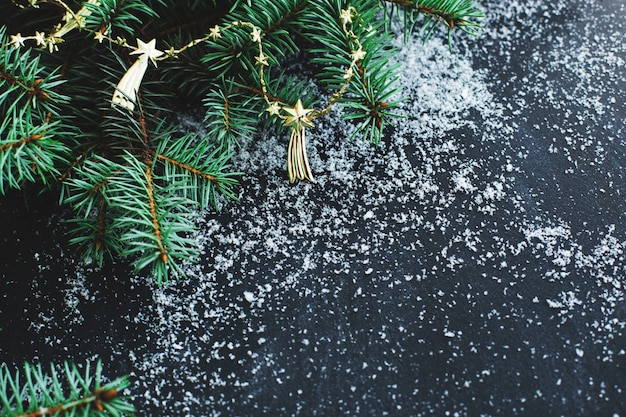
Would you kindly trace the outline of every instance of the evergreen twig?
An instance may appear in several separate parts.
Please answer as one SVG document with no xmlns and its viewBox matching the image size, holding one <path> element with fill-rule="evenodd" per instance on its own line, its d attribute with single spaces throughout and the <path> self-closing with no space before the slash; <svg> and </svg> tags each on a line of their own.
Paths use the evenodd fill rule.
<svg viewBox="0 0 626 417">
<path fill-rule="evenodd" d="M 126 416 L 133 416 L 135 411 L 134 407 L 125 396 L 120 396 L 121 391 L 129 386 L 128 377 L 121 377 L 107 383 L 103 383 L 101 362 L 99 360 L 93 370 L 88 362 L 83 370 L 73 364 L 65 363 L 62 372 L 58 372 L 54 365 L 50 365 L 50 372 L 46 373 L 40 365 L 25 364 L 22 372 L 16 370 L 13 374 L 7 365 L 0 366 L 0 417 L 40 417 L 49 416 L 70 417 L 81 416 L 85 417 Z"/>
</svg>

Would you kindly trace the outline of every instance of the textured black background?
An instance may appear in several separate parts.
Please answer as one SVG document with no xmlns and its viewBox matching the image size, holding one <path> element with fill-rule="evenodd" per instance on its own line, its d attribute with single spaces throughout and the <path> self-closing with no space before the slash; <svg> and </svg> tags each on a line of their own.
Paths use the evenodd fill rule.
<svg viewBox="0 0 626 417">
<path fill-rule="evenodd" d="M 461 117 L 475 124 L 446 129 L 445 136 L 419 136 L 414 143 L 394 145 L 395 136 L 406 137 L 406 129 L 391 130 L 381 150 L 346 153 L 352 172 L 366 172 L 352 182 L 333 180 L 333 167 L 318 164 L 318 185 L 286 186 L 282 170 L 247 169 L 241 203 L 226 208 L 222 216 L 208 215 L 200 229 L 217 237 L 202 241 L 208 257 L 195 278 L 160 290 L 122 264 L 108 265 L 101 271 L 79 265 L 67 244 L 61 219 L 68 216 L 50 195 L 11 193 L 0 201 L 0 361 L 10 364 L 103 358 L 107 375 L 130 374 L 136 382 L 130 391 L 142 415 L 293 415 L 626 416 L 625 260 L 624 157 L 626 110 L 623 94 L 626 90 L 625 7 L 622 1 L 521 1 L 514 6 L 484 1 L 488 27 L 479 39 L 457 39 L 459 59 L 467 59 L 484 80 L 500 110 L 503 127 L 485 118 L 484 111 L 469 111 Z M 463 167 L 452 158 L 436 166 L 442 171 L 431 176 L 440 188 L 426 197 L 412 197 L 408 180 L 388 189 L 392 156 L 403 154 L 417 169 L 430 163 L 433 149 L 447 138 L 461 145 L 464 160 L 477 162 L 473 183 L 482 190 L 492 182 L 505 184 L 505 196 L 494 199 L 492 212 L 479 211 L 474 190 L 464 197 L 450 178 Z M 334 151 L 354 145 L 344 142 L 325 148 L 313 140 L 321 162 L 332 160 Z M 287 245 L 273 247 L 258 236 L 264 232 L 280 242 L 280 233 L 288 233 Z M 551 304 L 570 291 L 578 302 L 556 308 Z M 453 240 L 467 230 L 480 239 L 471 244 Z M 263 144 L 247 147 L 246 155 L 264 154 Z M 452 254 L 466 261 L 460 266 L 446 266 Z M 407 214 L 409 222 L 390 221 Z M 78 315 L 67 296 L 77 300 Z M 328 235 L 337 219 L 337 235 Z M 297 201 L 274 202 L 276 196 Z M 543 233 L 529 235 L 538 224 Z"/>
</svg>

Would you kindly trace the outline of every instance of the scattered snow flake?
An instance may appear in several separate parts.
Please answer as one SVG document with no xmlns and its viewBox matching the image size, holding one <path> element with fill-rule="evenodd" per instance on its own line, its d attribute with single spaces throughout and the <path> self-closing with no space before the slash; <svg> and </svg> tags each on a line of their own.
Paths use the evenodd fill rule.
<svg viewBox="0 0 626 417">
<path fill-rule="evenodd" d="M 559 309 L 563 309 L 565 306 L 559 301 L 554 300 L 550 299 L 546 299 L 546 301 L 548 305 L 550 308 Z"/>
</svg>

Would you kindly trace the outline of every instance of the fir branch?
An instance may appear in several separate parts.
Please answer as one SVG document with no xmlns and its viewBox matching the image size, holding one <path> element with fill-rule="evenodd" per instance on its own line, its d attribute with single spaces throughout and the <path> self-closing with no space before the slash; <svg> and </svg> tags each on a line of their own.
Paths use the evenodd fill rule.
<svg viewBox="0 0 626 417">
<path fill-rule="evenodd" d="M 378 144 L 387 119 L 394 115 L 390 111 L 398 104 L 389 100 L 396 90 L 395 86 L 399 65 L 391 65 L 389 62 L 395 50 L 391 45 L 391 38 L 389 34 L 382 31 L 383 23 L 376 21 L 376 0 L 356 2 L 337 0 L 326 0 L 321 2 L 321 6 L 311 11 L 307 18 L 311 28 L 315 28 L 312 22 L 323 22 L 324 31 L 312 29 L 311 38 L 317 39 L 319 43 L 310 51 L 318 56 L 311 61 L 324 66 L 324 70 L 320 72 L 320 80 L 331 89 L 335 90 L 327 107 L 316 113 L 315 118 L 328 112 L 333 104 L 339 102 L 347 111 L 344 117 L 349 120 L 361 121 L 352 136 L 362 135 L 364 139 Z M 329 43 L 333 48 L 326 48 Z"/>
<path fill-rule="evenodd" d="M 261 30 L 266 46 L 265 53 L 271 61 L 278 62 L 278 56 L 284 56 L 290 53 L 295 54 L 299 49 L 293 40 L 288 29 L 296 30 L 301 23 L 298 19 L 310 0 L 284 0 L 279 2 L 268 0 L 257 0 L 247 5 L 243 4 L 233 9 L 222 21 L 229 22 L 248 22 Z M 250 37 L 247 29 L 240 26 L 234 26 L 231 30 L 223 31 L 221 36 L 209 44 L 211 51 L 204 56 L 202 61 L 220 76 L 224 76 L 240 68 L 247 74 L 254 72 L 255 65 L 252 55 L 257 52 L 254 43 Z"/>
<path fill-rule="evenodd" d="M 84 217 L 89 216 L 97 205 L 97 199 L 101 197 L 106 199 L 108 191 L 107 187 L 112 178 L 122 173 L 122 168 L 117 164 L 102 157 L 94 156 L 75 168 L 76 174 L 72 177 L 67 178 L 63 185 L 64 189 L 62 203 L 70 204 L 76 212 Z"/>
<path fill-rule="evenodd" d="M 25 145 L 29 145 L 42 139 L 45 137 L 45 133 L 31 133 L 31 134 L 16 141 L 12 142 L 7 142 L 1 145 L 0 146 L 0 152 L 4 152 L 11 149 L 19 148 Z"/>
<path fill-rule="evenodd" d="M 93 151 L 93 149 L 86 149 L 72 160 L 67 167 L 63 173 L 58 177 L 58 182 L 62 183 L 68 178 L 69 178 L 72 173 L 85 159 L 87 155 Z M 63 199 L 61 197 L 61 202 Z"/>
<path fill-rule="evenodd" d="M 298 16 L 310 4 L 310 0 L 297 0 L 289 4 L 283 4 L 275 2 L 255 2 L 255 6 L 260 10 L 266 10 L 271 7 L 274 11 L 274 14 L 279 17 L 272 22 L 264 31 L 266 35 L 277 31 L 278 29 L 285 30 L 285 26 L 291 23 L 297 22 Z M 255 10 L 250 10 L 253 16 L 264 16 L 253 11 Z M 258 21 L 258 25 L 262 22 Z"/>
<path fill-rule="evenodd" d="M 63 135 L 62 125 L 60 121 L 37 125 L 37 117 L 30 107 L 23 107 L 18 114 L 14 113 L 9 117 L 5 118 L 0 126 L 0 194 L 4 194 L 6 187 L 19 189 L 23 182 L 34 182 L 39 179 L 45 184 L 49 184 L 58 174 L 57 166 L 65 162 L 69 150 L 65 145 L 55 139 L 55 135 Z"/>
<path fill-rule="evenodd" d="M 127 377 L 118 378 L 108 383 L 103 383 L 101 362 L 97 361 L 96 368 L 92 370 L 88 362 L 84 368 L 84 376 L 76 365 L 65 363 L 62 371 L 63 381 L 53 364 L 50 368 L 50 373 L 45 373 L 40 365 L 25 364 L 22 375 L 17 370 L 13 375 L 6 365 L 0 366 L 0 416 L 5 417 L 81 416 L 88 417 L 121 416 L 133 416 L 135 410 L 126 397 L 120 397 L 120 392 L 129 386 Z"/>
<path fill-rule="evenodd" d="M 41 55 L 32 56 L 32 50 L 22 51 L 9 43 L 6 34 L 6 28 L 0 26 L 0 107 L 5 115 L 9 115 L 24 105 L 35 107 L 41 106 L 40 113 L 42 120 L 48 112 L 58 116 L 58 106 L 67 103 L 68 97 L 58 93 L 55 88 L 64 83 L 58 74 L 60 68 L 56 67 L 52 71 L 45 73 L 41 63 Z"/>
<path fill-rule="evenodd" d="M 211 206 L 219 210 L 218 196 L 228 200 L 238 199 L 233 189 L 239 183 L 238 179 L 243 174 L 239 172 L 228 172 L 231 166 L 229 162 L 231 154 L 225 153 L 218 147 L 213 147 L 207 137 L 199 137 L 188 134 L 176 139 L 171 137 L 161 143 L 156 156 L 157 160 L 162 162 L 164 166 L 165 177 L 173 179 L 176 184 L 180 184 L 179 193 L 182 197 L 190 199 L 199 205 L 202 210 Z"/>
<path fill-rule="evenodd" d="M 157 179 L 154 173 L 154 166 L 143 163 L 128 152 L 123 158 L 126 164 L 117 166 L 122 170 L 121 174 L 111 178 L 108 185 L 109 191 L 107 201 L 111 207 L 117 211 L 118 215 L 114 220 L 112 227 L 120 231 L 120 239 L 124 244 L 120 255 L 132 258 L 137 272 L 151 265 L 151 274 L 159 284 L 167 282 L 170 275 L 180 276 L 184 274 L 178 262 L 182 260 L 193 260 L 198 252 L 194 241 L 184 234 L 194 230 L 190 208 L 195 204 L 191 201 L 177 196 L 182 184 L 170 185 L 161 176 Z"/>
<path fill-rule="evenodd" d="M 114 32 L 118 37 L 122 33 L 123 35 L 134 36 L 136 29 L 142 25 L 145 20 L 158 17 L 157 13 L 144 1 L 137 0 L 98 0 L 98 3 L 85 3 L 85 6 L 90 13 L 84 18 L 85 29 L 94 33 L 99 32 L 105 35 L 109 35 Z"/>
<path fill-rule="evenodd" d="M 162 154 L 156 154 L 157 159 L 182 170 L 188 172 L 193 175 L 201 178 L 214 184 L 216 184 L 219 182 L 216 176 L 206 173 L 189 165 L 171 158 Z"/>
<path fill-rule="evenodd" d="M 23 8 L 6 22 L 12 32 L 0 26 L 0 114 L 6 115 L 0 122 L 0 193 L 28 182 L 61 182 L 61 201 L 71 206 L 79 219 L 72 221 L 71 242 L 78 245 L 86 257 L 101 263 L 105 255 L 130 257 L 138 271 L 148 266 L 159 284 L 172 275 L 183 275 L 179 262 L 196 259 L 197 250 L 189 234 L 193 232 L 191 209 L 217 207 L 221 199 L 237 199 L 234 190 L 242 173 L 230 172 L 230 159 L 240 140 L 252 137 L 260 128 L 291 129 L 287 166 L 290 179 L 312 178 L 306 154 L 306 130 L 313 127 L 313 119 L 324 116 L 336 105 L 343 106 L 343 116 L 357 124 L 355 133 L 377 144 L 385 127 L 394 114 L 398 65 L 390 62 L 395 51 L 388 24 L 394 11 L 403 12 L 405 35 L 423 16 L 421 33 L 425 40 L 437 26 L 473 33 L 480 27 L 476 20 L 482 15 L 471 0 L 234 0 L 226 2 L 191 0 L 90 0 L 80 3 L 54 0 L 61 8 Z M 173 121 L 177 105 L 203 102 L 208 136 L 178 135 Z M 317 78 L 325 92 L 312 91 L 312 78 Z M 131 46 L 124 36 L 137 34 L 137 47 Z M 328 104 L 314 111 L 322 96 L 329 97 Z M 66 21 L 49 27 L 60 19 L 60 11 L 66 13 Z M 112 99 L 124 106 L 111 108 Z"/>
<path fill-rule="evenodd" d="M 256 131 L 256 125 L 258 121 L 258 115 L 261 111 L 255 108 L 254 99 L 242 91 L 233 81 L 228 82 L 222 79 L 220 84 L 214 84 L 214 89 L 207 95 L 203 101 L 206 111 L 204 119 L 208 133 L 222 148 L 229 151 L 243 139 L 251 137 Z M 262 97 L 264 91 L 258 89 Z"/>
<path fill-rule="evenodd" d="M 150 214 L 153 231 L 156 240 L 158 252 L 159 252 L 161 262 L 166 263 L 168 262 L 168 254 L 166 250 L 162 234 L 161 233 L 161 227 L 159 219 L 157 215 L 156 204 L 154 193 L 154 184 L 151 166 L 145 167 L 146 187 Z"/>
<path fill-rule="evenodd" d="M 79 246 L 85 258 L 94 260 L 101 264 L 105 254 L 132 257 L 138 271 L 151 264 L 153 278 L 159 283 L 167 282 L 169 275 L 182 275 L 177 260 L 194 258 L 197 251 L 192 241 L 183 236 L 194 229 L 189 219 L 189 209 L 199 204 L 203 209 L 211 205 L 217 208 L 218 196 L 235 199 L 233 187 L 238 184 L 237 178 L 241 174 L 228 172 L 230 155 L 202 140 L 187 135 L 174 139 L 172 129 L 165 127 L 163 121 L 158 122 L 154 129 L 150 128 L 146 114 L 140 109 L 134 112 L 112 110 L 107 117 L 105 124 L 108 136 L 127 140 L 126 150 L 111 154 L 109 158 L 87 153 L 80 162 L 74 163 L 71 176 L 65 178 L 62 194 L 64 202 L 69 204 L 83 217 L 72 222 L 72 243 Z"/>
<path fill-rule="evenodd" d="M 105 201 L 104 199 L 99 199 L 98 204 L 98 211 L 95 231 L 94 232 L 94 239 L 95 246 L 94 248 L 97 253 L 101 253 L 107 241 L 106 237 L 107 225 L 106 226 L 107 213 Z M 102 263 L 102 259 L 100 256 L 99 261 L 100 267 Z"/>
<path fill-rule="evenodd" d="M 420 33 L 424 41 L 430 37 L 438 24 L 442 24 L 447 30 L 448 42 L 451 49 L 451 33 L 454 28 L 458 28 L 465 33 L 472 35 L 476 35 L 482 26 L 475 20 L 485 17 L 483 13 L 477 9 L 473 0 L 379 0 L 392 8 L 385 10 L 393 12 L 394 8 L 399 8 L 403 10 L 404 16 L 405 39 L 408 39 L 408 35 L 412 30 L 417 21 L 417 16 L 422 13 L 425 17 L 421 25 Z"/>
<path fill-rule="evenodd" d="M 9 85 L 9 88 L 14 87 L 21 87 L 24 93 L 29 99 L 29 101 L 33 101 L 37 100 L 42 101 L 46 101 L 50 99 L 50 95 L 45 91 L 41 89 L 41 85 L 43 80 L 40 78 L 35 79 L 32 83 L 25 82 L 16 77 L 4 68 L 0 67 L 0 80 L 7 81 Z"/>
<path fill-rule="evenodd" d="M 94 262 L 101 268 L 106 256 L 111 257 L 121 252 L 123 246 L 118 234 L 111 226 L 113 220 L 108 206 L 104 198 L 100 195 L 96 200 L 96 207 L 94 215 L 84 218 L 69 219 L 68 222 L 72 227 L 70 231 L 71 238 L 69 243 L 77 246 L 79 251 L 82 252 L 84 260 L 89 263 Z"/>
<path fill-rule="evenodd" d="M 70 205 L 79 217 L 69 220 L 71 237 L 70 243 L 77 246 L 82 253 L 85 260 L 95 260 L 101 267 L 106 253 L 110 256 L 121 253 L 123 247 L 119 234 L 111 227 L 117 212 L 110 210 L 108 198 L 110 194 L 108 185 L 111 179 L 122 173 L 122 169 L 117 165 L 94 155 L 73 168 L 75 169 L 74 175 L 66 178 L 63 184 L 61 194 L 61 202 Z"/>
</svg>

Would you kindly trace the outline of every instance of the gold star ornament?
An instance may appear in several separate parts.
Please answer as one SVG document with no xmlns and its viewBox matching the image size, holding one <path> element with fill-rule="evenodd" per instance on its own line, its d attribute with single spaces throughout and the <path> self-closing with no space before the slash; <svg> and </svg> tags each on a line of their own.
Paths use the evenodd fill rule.
<svg viewBox="0 0 626 417">
<path fill-rule="evenodd" d="M 284 107 L 284 110 L 290 115 L 285 118 L 284 125 L 289 126 L 296 126 L 313 127 L 312 120 L 308 116 L 314 109 L 305 109 L 300 99 L 299 98 L 296 104 L 293 108 Z"/>
<path fill-rule="evenodd" d="M 340 13 L 340 18 L 344 26 L 348 24 L 348 23 L 352 23 L 352 7 L 351 7 L 347 9 L 342 9 Z"/>
<path fill-rule="evenodd" d="M 209 29 L 209 36 L 214 42 L 222 36 L 221 34 L 220 27 L 216 25 L 214 27 Z"/>
<path fill-rule="evenodd" d="M 258 56 L 255 56 L 256 64 L 256 65 L 261 66 L 269 66 L 268 57 L 266 56 L 261 52 Z"/>
<path fill-rule="evenodd" d="M 155 59 L 165 54 L 161 51 L 156 49 L 156 39 L 153 39 L 147 43 L 146 43 L 139 39 L 137 39 L 137 47 L 134 51 L 129 54 L 134 55 L 140 55 L 139 59 L 145 58 L 149 59 L 157 67 L 156 60 Z"/>
</svg>

